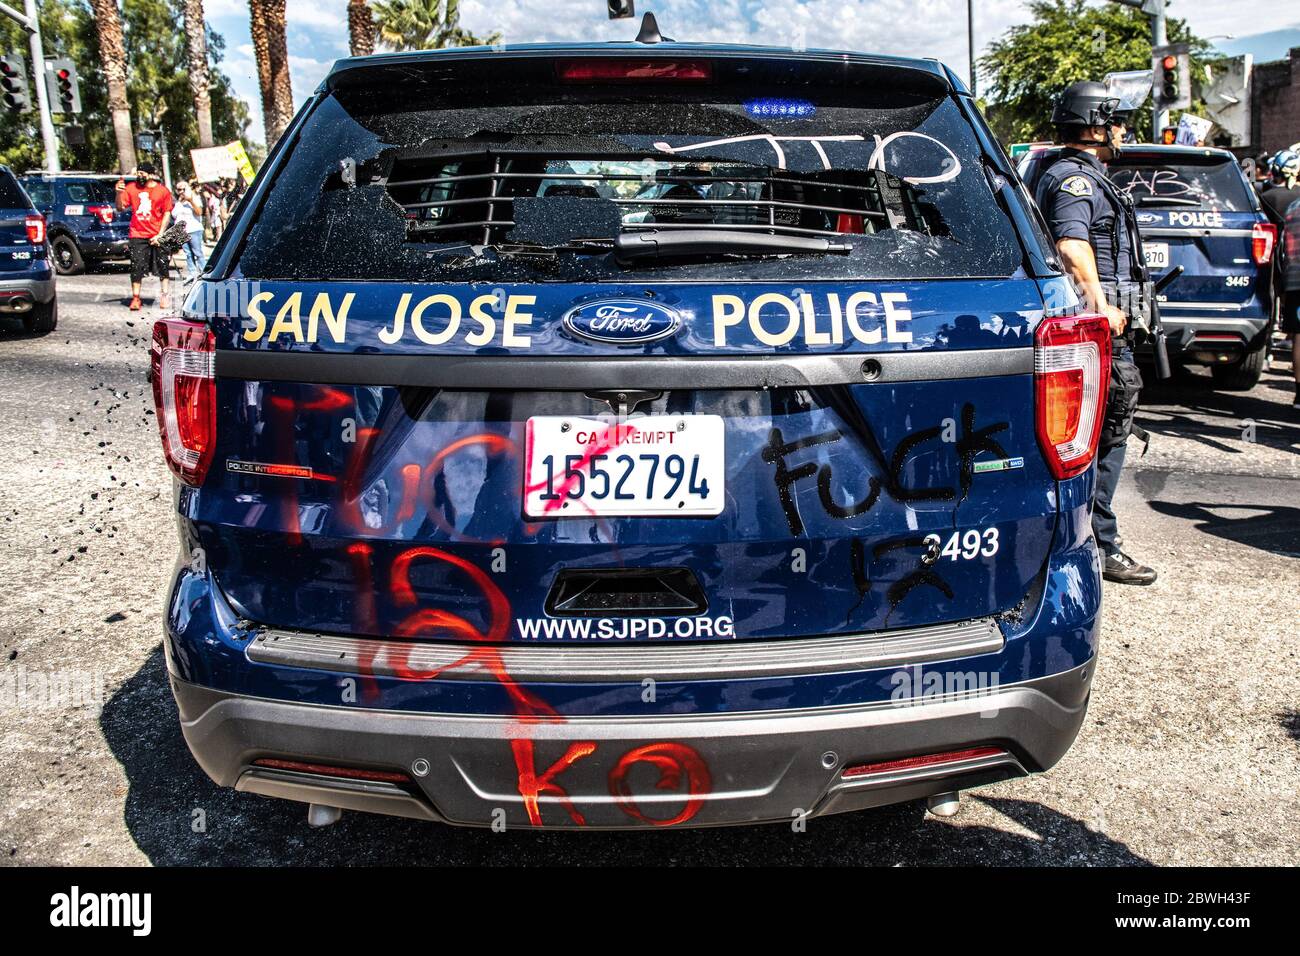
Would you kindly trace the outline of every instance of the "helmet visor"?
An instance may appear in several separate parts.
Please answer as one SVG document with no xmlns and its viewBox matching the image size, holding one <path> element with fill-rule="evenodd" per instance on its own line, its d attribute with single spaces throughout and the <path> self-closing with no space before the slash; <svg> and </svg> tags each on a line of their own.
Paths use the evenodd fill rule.
<svg viewBox="0 0 1300 956">
<path fill-rule="evenodd" d="M 1098 121 L 1096 125 L 1104 125 L 1109 126 L 1127 124 L 1133 110 L 1118 96 L 1105 98 L 1099 101 L 1095 109 L 1095 115 Z"/>
</svg>

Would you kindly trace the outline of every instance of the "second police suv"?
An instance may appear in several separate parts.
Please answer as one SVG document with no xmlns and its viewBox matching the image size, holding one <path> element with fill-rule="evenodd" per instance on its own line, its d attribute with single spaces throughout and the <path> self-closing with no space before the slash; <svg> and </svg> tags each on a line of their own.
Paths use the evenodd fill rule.
<svg viewBox="0 0 1300 956">
<path fill-rule="evenodd" d="M 1159 296 L 1160 313 L 1174 363 L 1208 366 L 1217 389 L 1247 392 L 1258 383 L 1266 364 L 1277 299 L 1272 266 L 1279 230 L 1266 218 L 1234 155 L 1227 150 L 1205 147 L 1129 144 L 1106 165 L 1109 179 L 1134 202 L 1147 267 L 1157 281 L 1180 267 Z M 1031 191 L 1060 154 L 1060 148 L 1034 150 L 1020 162 L 1020 172 Z"/>
<path fill-rule="evenodd" d="M 1098 647 L 1101 578 L 1088 517 L 1111 343 L 1104 318 L 1081 313 L 1028 197 L 957 76 L 934 60 L 662 41 L 651 28 L 634 43 L 519 46 L 381 55 L 339 61 L 278 144 L 179 315 L 154 327 L 153 380 L 164 451 L 175 474 L 180 547 L 166 615 L 166 659 L 187 742 L 218 784 L 307 803 L 317 824 L 348 808 L 483 826 L 612 828 L 773 822 L 925 797 L 949 811 L 961 789 L 1051 768 L 1073 742 L 1087 707 Z"/>
</svg>

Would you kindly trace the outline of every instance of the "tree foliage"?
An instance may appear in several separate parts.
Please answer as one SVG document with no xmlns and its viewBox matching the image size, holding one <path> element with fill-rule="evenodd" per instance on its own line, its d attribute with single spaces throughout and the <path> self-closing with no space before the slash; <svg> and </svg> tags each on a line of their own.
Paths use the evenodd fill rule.
<svg viewBox="0 0 1300 956">
<path fill-rule="evenodd" d="M 1088 79 L 1100 81 L 1109 72 L 1151 69 L 1150 19 L 1142 11 L 1113 2 L 1091 7 L 1085 0 L 1034 0 L 1030 4 L 1031 22 L 1013 27 L 991 44 L 978 63 L 985 95 L 985 113 L 995 133 L 1004 143 L 1051 139 L 1050 117 L 1054 96 L 1071 82 Z M 1191 49 L 1193 78 L 1202 75 L 1209 44 L 1193 35 L 1183 20 L 1167 19 L 1168 42 L 1189 42 Z M 1137 114 L 1133 123 L 1142 139 L 1152 127 L 1150 100 Z"/>
<path fill-rule="evenodd" d="M 198 128 L 187 71 L 185 33 L 178 27 L 183 18 L 183 0 L 122 0 L 122 12 L 128 63 L 128 91 L 134 128 L 162 128 L 168 138 L 173 176 L 190 175 L 189 149 L 198 146 Z M 83 110 L 79 117 L 55 116 L 56 125 L 75 121 L 85 128 L 85 145 L 59 147 L 62 167 L 98 171 L 117 171 L 117 153 L 100 62 L 97 33 L 88 0 L 41 0 L 39 13 L 46 57 L 68 56 L 77 64 Z M 228 77 L 219 69 L 225 46 L 223 38 L 209 29 L 207 37 L 212 117 L 215 141 L 222 144 L 243 136 L 249 121 L 247 107 L 235 96 Z M 44 167 L 44 155 L 33 88 L 33 111 L 21 115 L 0 110 L 0 161 L 18 170 Z M 0 17 L 0 41 L 5 49 L 30 57 L 25 33 L 9 19 Z M 29 83 L 35 82 L 29 62 Z M 146 157 L 157 163 L 158 156 Z"/>
<path fill-rule="evenodd" d="M 372 5 L 377 35 L 380 42 L 391 49 L 402 50 L 437 49 L 447 47 L 485 45 L 495 43 L 500 37 L 495 33 L 486 38 L 478 38 L 460 26 L 458 0 L 379 0 Z"/>
</svg>

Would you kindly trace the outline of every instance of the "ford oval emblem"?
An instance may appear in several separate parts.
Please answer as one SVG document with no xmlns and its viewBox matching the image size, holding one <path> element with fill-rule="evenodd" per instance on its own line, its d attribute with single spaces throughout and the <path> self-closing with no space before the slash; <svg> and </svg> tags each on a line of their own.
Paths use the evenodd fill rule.
<svg viewBox="0 0 1300 956">
<path fill-rule="evenodd" d="M 1137 214 L 1137 220 L 1140 225 L 1153 224 L 1161 221 L 1161 217 L 1155 214 L 1142 212 Z"/>
<path fill-rule="evenodd" d="M 591 341 L 618 344 L 631 344 L 655 341 L 675 334 L 682 325 L 681 315 L 673 308 L 645 300 L 644 299 L 606 299 L 590 301 L 571 308 L 562 318 L 564 327 L 574 335 Z"/>
</svg>

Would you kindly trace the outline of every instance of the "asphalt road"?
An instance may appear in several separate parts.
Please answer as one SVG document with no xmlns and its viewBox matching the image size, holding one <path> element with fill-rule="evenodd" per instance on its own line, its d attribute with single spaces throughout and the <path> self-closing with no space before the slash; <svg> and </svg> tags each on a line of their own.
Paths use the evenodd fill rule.
<svg viewBox="0 0 1300 956">
<path fill-rule="evenodd" d="M 1269 373 L 1250 394 L 1214 393 L 1198 373 L 1149 392 L 1141 420 L 1155 437 L 1145 457 L 1132 450 L 1118 501 L 1127 548 L 1161 571 L 1161 581 L 1146 590 L 1107 585 L 1104 644 L 1090 713 L 1075 748 L 1050 773 L 972 791 L 958 817 L 940 821 L 913 804 L 811 821 L 803 834 L 783 825 L 721 830 L 638 833 L 494 833 L 352 814 L 330 829 L 308 829 L 303 806 L 215 788 L 199 770 L 181 741 L 160 648 L 162 588 L 174 556 L 169 474 L 162 460 L 145 375 L 150 325 L 157 309 L 132 314 L 125 309 L 126 277 L 119 272 L 61 280 L 59 330 L 46 338 L 26 338 L 16 320 L 0 321 L 0 678 L 81 673 L 103 680 L 103 706 L 53 707 L 0 694 L 0 859 L 11 864 L 709 863 L 988 864 L 1296 864 L 1300 859 L 1300 412 L 1290 407 L 1289 364 Z"/>
</svg>

